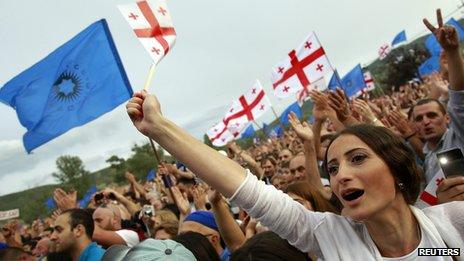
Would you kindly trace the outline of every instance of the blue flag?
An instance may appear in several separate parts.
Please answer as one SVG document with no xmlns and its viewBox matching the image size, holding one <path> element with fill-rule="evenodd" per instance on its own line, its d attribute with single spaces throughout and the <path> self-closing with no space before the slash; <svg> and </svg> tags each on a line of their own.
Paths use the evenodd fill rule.
<svg viewBox="0 0 464 261">
<path fill-rule="evenodd" d="M 154 171 L 153 169 L 149 171 L 146 177 L 147 182 L 148 181 L 153 180 L 156 178 L 156 174 L 155 169 Z"/>
<path fill-rule="evenodd" d="M 46 57 L 9 81 L 0 90 L 0 100 L 15 109 L 20 122 L 28 130 L 23 137 L 24 147 L 29 153 L 34 149 L 75 127 L 85 124 L 108 112 L 129 99 L 132 95 L 132 90 L 105 20 L 104 19 L 94 23 L 54 51 Z"/>
<path fill-rule="evenodd" d="M 342 81 L 342 85 L 346 95 L 349 98 L 354 97 L 358 92 L 359 91 L 363 90 L 366 86 L 361 66 L 359 64 L 353 68 L 348 74 L 343 77 Z"/>
<path fill-rule="evenodd" d="M 393 40 L 391 45 L 393 46 L 405 41 L 406 41 L 406 34 L 404 29 L 403 31 L 402 31 L 396 35 L 394 39 Z"/>
<path fill-rule="evenodd" d="M 439 60 L 439 56 L 432 56 L 419 66 L 419 73 L 422 77 L 430 74 L 434 72 L 439 72 L 440 68 Z"/>
<path fill-rule="evenodd" d="M 280 124 L 277 125 L 273 128 L 270 130 L 270 132 L 266 135 L 271 138 L 275 138 L 277 137 L 279 138 L 283 136 L 284 132 Z"/>
<path fill-rule="evenodd" d="M 88 204 L 92 198 L 92 195 L 96 193 L 98 190 L 96 186 L 95 185 L 93 186 L 87 190 L 83 197 L 78 203 L 80 207 L 85 208 Z"/>
<path fill-rule="evenodd" d="M 245 129 L 246 130 L 242 132 L 241 137 L 242 138 L 250 138 L 254 136 L 255 131 L 252 124 L 251 124 Z"/>
<path fill-rule="evenodd" d="M 280 118 L 280 122 L 285 125 L 289 124 L 288 115 L 291 113 L 289 112 L 294 112 L 297 116 L 299 118 L 303 117 L 302 116 L 302 112 L 298 102 L 295 102 L 285 109 L 285 111 L 281 114 Z"/>
<path fill-rule="evenodd" d="M 442 49 L 436 38 L 433 34 L 431 34 L 426 38 L 425 43 L 425 45 L 432 57 L 433 56 L 439 56 L 441 52 Z M 451 25 L 456 28 L 459 38 L 460 42 L 464 40 L 464 29 L 462 25 L 453 18 L 452 18 L 445 24 Z"/>
<path fill-rule="evenodd" d="M 48 209 L 51 210 L 57 207 L 56 206 L 54 199 L 51 197 L 50 197 L 46 199 L 45 204 Z"/>
<path fill-rule="evenodd" d="M 342 84 L 337 70 L 335 70 L 334 73 L 331 78 L 328 85 L 328 89 L 333 91 L 337 89 L 338 88 L 342 88 Z"/>
<path fill-rule="evenodd" d="M 439 56 L 441 51 L 441 47 L 436 38 L 433 34 L 432 34 L 428 36 L 425 41 L 425 45 L 432 57 L 433 56 Z"/>
<path fill-rule="evenodd" d="M 267 136 L 268 132 L 269 125 L 268 125 L 265 123 L 263 123 L 263 128 L 262 128 L 264 133 L 265 133 Z"/>
<path fill-rule="evenodd" d="M 463 41 L 464 39 L 464 29 L 462 25 L 457 21 L 453 18 L 451 18 L 446 24 L 453 26 L 457 31 L 459 38 L 460 41 Z"/>
</svg>

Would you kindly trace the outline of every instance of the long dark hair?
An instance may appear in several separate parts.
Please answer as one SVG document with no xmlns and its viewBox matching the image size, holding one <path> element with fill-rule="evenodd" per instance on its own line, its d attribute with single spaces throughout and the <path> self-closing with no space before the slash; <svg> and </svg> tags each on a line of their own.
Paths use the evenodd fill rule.
<svg viewBox="0 0 464 261">
<path fill-rule="evenodd" d="M 420 183 L 421 171 L 418 167 L 415 160 L 414 152 L 406 145 L 404 141 L 387 128 L 375 126 L 367 124 L 351 125 L 343 130 L 334 137 L 330 143 L 326 152 L 323 164 L 324 171 L 328 174 L 327 167 L 327 153 L 334 140 L 343 135 L 353 135 L 357 137 L 371 148 L 387 165 L 395 180 L 397 188 L 402 194 L 405 200 L 409 204 L 414 204 L 418 197 L 420 190 Z M 402 184 L 401 188 L 398 184 Z"/>
<path fill-rule="evenodd" d="M 310 202 L 312 206 L 314 211 L 323 212 L 330 212 L 340 214 L 340 211 L 335 207 L 327 200 L 324 198 L 317 188 L 312 184 L 306 181 L 298 181 L 292 183 L 288 185 L 285 191 L 287 193 L 291 193 L 296 195 Z"/>
</svg>

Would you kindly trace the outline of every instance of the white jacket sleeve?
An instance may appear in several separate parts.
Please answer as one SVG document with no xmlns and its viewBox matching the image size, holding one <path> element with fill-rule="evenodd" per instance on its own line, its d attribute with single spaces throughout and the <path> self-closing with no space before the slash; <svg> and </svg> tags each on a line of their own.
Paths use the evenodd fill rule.
<svg viewBox="0 0 464 261">
<path fill-rule="evenodd" d="M 300 204 L 292 199 L 286 194 L 272 186 L 266 184 L 258 179 L 248 171 L 246 178 L 233 195 L 230 200 L 246 210 L 250 216 L 258 219 L 261 223 L 299 249 L 304 252 L 313 251 L 319 248 L 316 244 L 316 241 L 313 232 L 315 228 L 325 217 L 324 213 L 309 211 Z"/>
</svg>

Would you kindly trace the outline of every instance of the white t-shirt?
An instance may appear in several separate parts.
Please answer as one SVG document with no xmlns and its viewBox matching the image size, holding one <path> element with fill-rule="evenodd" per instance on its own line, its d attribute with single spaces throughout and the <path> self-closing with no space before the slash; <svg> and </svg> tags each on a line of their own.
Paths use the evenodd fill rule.
<svg viewBox="0 0 464 261">
<path fill-rule="evenodd" d="M 127 246 L 132 247 L 133 247 L 139 243 L 140 242 L 139 239 L 138 235 L 135 231 L 124 229 L 116 231 L 115 231 L 125 242 Z"/>
<path fill-rule="evenodd" d="M 258 181 L 255 176 L 248 172 L 246 178 L 229 200 L 243 208 L 253 217 L 303 252 L 314 252 L 320 260 L 389 260 L 381 256 L 375 244 L 372 240 L 364 224 L 336 214 L 327 212 L 323 213 L 319 212 L 309 211 L 300 204 L 294 201 L 287 195 L 271 186 L 266 186 L 263 181 Z M 421 210 L 411 206 L 411 210 L 418 221 L 422 233 L 421 247 L 460 248 L 461 255 L 456 260 L 464 260 L 464 201 L 451 202 Z M 415 250 L 410 255 L 404 256 L 402 260 L 429 260 L 428 256 L 418 256 Z M 438 260 L 452 260 L 446 257 Z"/>
</svg>

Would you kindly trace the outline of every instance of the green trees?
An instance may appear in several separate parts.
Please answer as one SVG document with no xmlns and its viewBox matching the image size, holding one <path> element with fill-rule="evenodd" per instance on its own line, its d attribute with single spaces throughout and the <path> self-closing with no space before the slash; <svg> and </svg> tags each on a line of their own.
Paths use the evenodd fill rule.
<svg viewBox="0 0 464 261">
<path fill-rule="evenodd" d="M 56 162 L 57 172 L 52 173 L 52 175 L 62 186 L 66 190 L 75 189 L 78 193 L 78 197 L 82 197 L 83 193 L 90 187 L 91 181 L 90 176 L 90 172 L 86 170 L 82 161 L 78 156 L 73 156 L 65 155 L 57 158 Z"/>
</svg>

